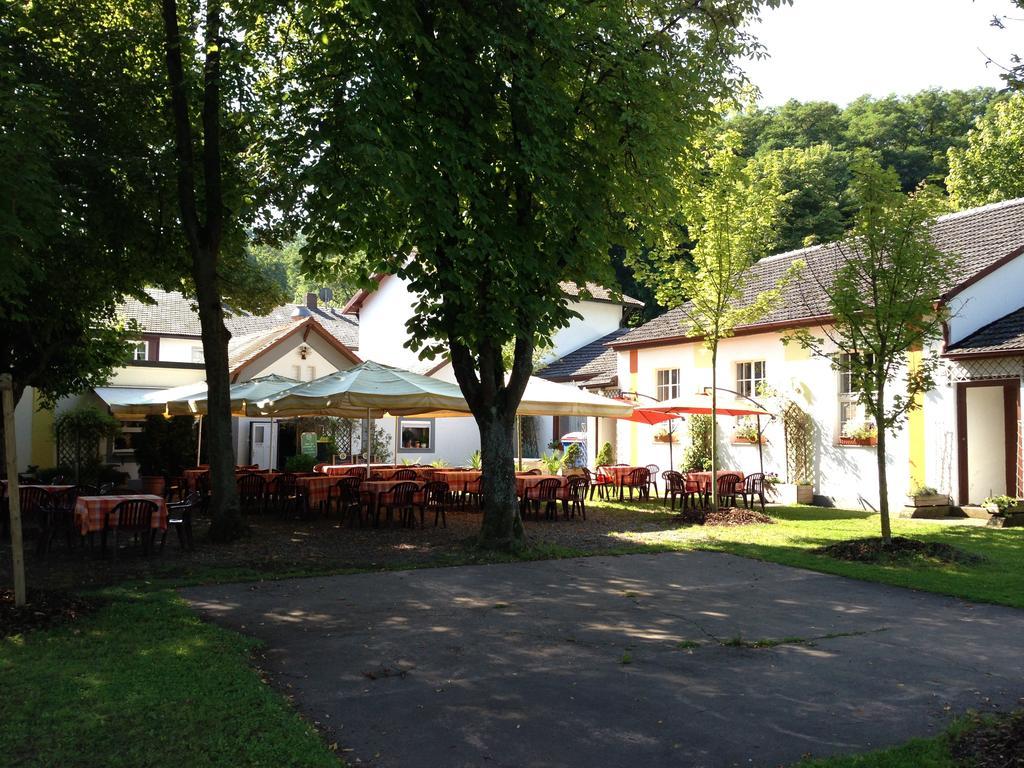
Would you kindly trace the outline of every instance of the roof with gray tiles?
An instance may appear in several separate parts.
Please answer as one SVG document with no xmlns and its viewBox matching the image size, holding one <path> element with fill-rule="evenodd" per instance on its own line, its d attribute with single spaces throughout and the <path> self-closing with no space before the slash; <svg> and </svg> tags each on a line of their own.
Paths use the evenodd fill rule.
<svg viewBox="0 0 1024 768">
<path fill-rule="evenodd" d="M 954 356 L 959 355 L 1003 355 L 1017 353 L 1024 353 L 1024 307 L 1023 307 L 981 328 L 958 342 L 947 347 L 946 354 Z"/>
<path fill-rule="evenodd" d="M 943 216 L 937 220 L 933 232 L 934 243 L 941 249 L 957 256 L 956 266 L 943 289 L 944 294 L 1024 245 L 1024 197 Z M 747 328 L 794 323 L 828 315 L 828 299 L 817 285 L 831 283 L 844 258 L 844 247 L 840 244 L 830 243 L 788 252 L 765 258 L 752 267 L 742 302 L 749 302 L 758 294 L 773 287 L 796 260 L 802 259 L 808 264 L 805 275 L 787 285 L 778 306 Z M 683 308 L 675 308 L 613 341 L 616 346 L 644 345 L 687 337 Z"/>
<path fill-rule="evenodd" d="M 617 353 L 607 345 L 627 333 L 632 329 L 622 328 L 592 342 L 550 363 L 538 371 L 537 375 L 543 378 L 559 381 L 572 381 L 588 387 L 605 386 L 613 385 L 617 380 Z"/>
<path fill-rule="evenodd" d="M 234 337 L 246 337 L 264 334 L 292 321 L 301 321 L 311 317 L 340 342 L 351 349 L 357 349 L 359 342 L 359 323 L 357 318 L 342 314 L 335 308 L 308 309 L 303 305 L 287 304 L 276 308 L 266 315 L 258 315 L 226 308 L 225 325 Z M 141 326 L 144 332 L 156 334 L 169 334 L 200 337 L 201 333 L 200 322 L 192 301 L 179 292 L 170 292 L 149 287 L 146 292 L 154 302 L 150 304 L 134 299 L 127 300 L 119 310 L 126 319 L 133 319 Z"/>
</svg>

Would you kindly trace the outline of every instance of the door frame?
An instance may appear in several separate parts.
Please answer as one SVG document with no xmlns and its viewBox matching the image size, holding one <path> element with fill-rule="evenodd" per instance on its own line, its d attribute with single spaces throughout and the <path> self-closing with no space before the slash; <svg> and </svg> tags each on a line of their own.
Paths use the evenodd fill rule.
<svg viewBox="0 0 1024 768">
<path fill-rule="evenodd" d="M 958 503 L 962 505 L 969 503 L 967 419 L 966 394 L 968 388 L 985 387 L 1002 387 L 1004 404 L 1004 457 L 1007 494 L 1014 497 L 1017 493 L 1018 459 L 1020 396 L 1021 378 L 1001 378 L 996 379 L 961 382 L 956 383 L 956 424 L 957 446 Z"/>
</svg>

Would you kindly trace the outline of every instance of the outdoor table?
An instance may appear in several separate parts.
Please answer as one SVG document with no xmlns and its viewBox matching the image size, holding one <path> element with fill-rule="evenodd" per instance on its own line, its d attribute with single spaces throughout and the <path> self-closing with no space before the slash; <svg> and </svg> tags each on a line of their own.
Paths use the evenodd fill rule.
<svg viewBox="0 0 1024 768">
<path fill-rule="evenodd" d="M 527 490 L 536 486 L 543 480 L 548 479 L 557 479 L 560 483 L 560 490 L 567 487 L 569 478 L 561 475 L 542 474 L 538 475 L 536 474 L 516 473 L 516 494 L 521 498 L 524 496 Z"/>
<path fill-rule="evenodd" d="M 19 484 L 19 488 L 40 488 L 54 495 L 59 496 L 76 487 L 75 486 L 66 484 L 54 485 L 36 484 L 32 483 L 26 484 Z M 0 483 L 2 486 L 2 492 L 0 492 L 0 498 L 6 498 L 8 480 L 2 480 Z"/>
<path fill-rule="evenodd" d="M 415 472 L 416 476 L 416 480 L 425 480 L 430 472 L 434 471 L 434 468 L 428 467 L 398 466 L 400 467 L 390 467 L 375 469 L 371 467 L 371 475 L 379 475 L 381 480 L 394 480 L 397 473 L 404 470 L 411 470 Z"/>
<path fill-rule="evenodd" d="M 629 477 L 632 472 L 642 467 L 623 465 L 614 465 L 598 467 L 598 476 L 606 478 L 610 486 L 617 489 L 620 501 L 624 496 L 623 484 Z"/>
<path fill-rule="evenodd" d="M 685 475 L 687 479 L 697 482 L 700 493 L 710 493 L 711 471 L 700 471 L 698 472 L 690 472 Z M 737 476 L 739 480 L 737 490 L 741 490 L 744 477 L 744 472 L 736 470 L 717 470 L 717 476 L 720 477 L 727 474 L 733 474 Z"/>
<path fill-rule="evenodd" d="M 77 498 L 74 510 L 74 523 L 76 528 L 83 536 L 91 533 L 103 531 L 107 521 L 108 513 L 122 501 L 131 500 L 145 500 L 154 502 L 158 508 L 152 519 L 152 529 L 166 530 L 168 523 L 168 510 L 166 502 L 162 496 L 147 494 L 128 495 L 81 496 Z M 116 528 L 116 518 L 111 524 Z"/>
<path fill-rule="evenodd" d="M 320 474 L 339 476 L 344 476 L 350 474 L 353 469 L 366 469 L 366 463 L 356 463 L 354 464 L 324 465 L 320 468 Z M 370 464 L 370 472 L 377 471 L 382 468 L 393 468 L 393 464 Z"/>
<path fill-rule="evenodd" d="M 359 486 L 360 500 L 367 505 L 368 514 L 375 516 L 380 503 L 380 497 L 389 492 L 400 483 L 413 482 L 417 487 L 417 492 L 413 498 L 413 503 L 422 503 L 423 497 L 422 490 L 424 482 L 419 480 L 415 481 L 378 480 L 374 481 L 363 481 Z"/>
<path fill-rule="evenodd" d="M 312 476 L 296 477 L 296 487 L 302 494 L 304 498 L 307 512 L 319 508 L 329 500 L 331 488 L 335 486 L 339 478 L 335 476 L 319 474 Z"/>
<path fill-rule="evenodd" d="M 482 477 L 482 470 L 451 470 L 435 469 L 432 476 L 436 481 L 446 482 L 452 491 L 461 491 L 465 489 L 468 484 L 476 482 Z"/>
</svg>

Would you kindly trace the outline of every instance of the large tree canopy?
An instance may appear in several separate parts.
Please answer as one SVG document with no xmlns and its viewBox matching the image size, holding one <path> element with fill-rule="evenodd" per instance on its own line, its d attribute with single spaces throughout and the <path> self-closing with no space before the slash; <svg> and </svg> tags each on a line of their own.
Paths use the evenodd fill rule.
<svg viewBox="0 0 1024 768">
<path fill-rule="evenodd" d="M 335 268 L 340 261 L 364 280 L 373 272 L 399 273 L 421 297 L 408 328 L 411 346 L 426 356 L 448 354 L 481 430 L 485 484 L 484 541 L 508 545 L 517 535 L 511 451 L 513 416 L 531 369 L 533 348 L 569 321 L 571 310 L 559 282 L 613 281 L 607 253 L 612 245 L 633 243 L 637 220 L 654 221 L 677 193 L 672 184 L 695 133 L 714 119 L 714 103 L 729 96 L 737 81 L 732 58 L 757 52 L 753 41 L 739 30 L 760 5 L 778 5 L 777 0 L 720 0 L 704 3 L 650 0 L 628 4 L 505 2 L 471 4 L 387 0 L 369 5 L 338 5 L 310 22 L 306 86 L 315 94 L 313 163 L 306 252 L 311 268 Z M 514 364 L 507 371 L 500 351 L 514 343 Z"/>
<path fill-rule="evenodd" d="M 948 185 L 953 204 L 960 209 L 1018 197 L 1024 197 L 1024 90 L 1012 95 L 1008 100 L 994 104 L 990 110 L 969 133 L 965 147 L 951 149 L 949 154 L 950 170 Z"/>
</svg>

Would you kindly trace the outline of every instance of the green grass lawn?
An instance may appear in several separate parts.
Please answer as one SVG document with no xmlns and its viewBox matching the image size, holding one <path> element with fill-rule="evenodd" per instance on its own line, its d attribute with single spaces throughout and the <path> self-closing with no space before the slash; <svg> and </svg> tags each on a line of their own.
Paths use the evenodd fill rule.
<svg viewBox="0 0 1024 768">
<path fill-rule="evenodd" d="M 0 640 L 0 764 L 7 766 L 139 767 L 244 766 L 339 766 L 339 761 L 311 727 L 290 709 L 285 699 L 261 681 L 249 662 L 255 644 L 237 634 L 203 623 L 169 590 L 146 592 L 108 591 L 109 603 L 93 616 L 55 630 Z"/>
<path fill-rule="evenodd" d="M 681 526 L 654 532 L 625 528 L 615 534 L 627 551 L 652 551 L 700 549 L 718 551 L 860 579 L 951 595 L 977 601 L 1024 608 L 1024 529 L 997 529 L 973 525 L 955 525 L 906 520 L 893 520 L 894 534 L 952 545 L 985 558 L 985 562 L 974 565 L 951 564 L 917 558 L 886 563 L 861 563 L 841 561 L 811 552 L 816 548 L 839 541 L 880 535 L 878 515 L 853 511 L 803 506 L 768 508 L 776 524 L 730 527 Z M 653 510 L 653 505 L 599 502 L 604 505 L 627 510 Z"/>
<path fill-rule="evenodd" d="M 201 569 L 187 577 L 134 583 L 134 587 L 106 590 L 107 605 L 91 616 L 61 628 L 0 640 L 0 764 L 16 766 L 174 766 L 339 766 L 334 752 L 278 693 L 262 682 L 250 661 L 257 644 L 242 636 L 201 622 L 168 587 L 189 583 L 260 578 L 261 572 L 234 567 Z M 894 520 L 895 534 L 948 543 L 986 558 L 984 563 L 969 566 L 917 560 L 874 564 L 841 562 L 811 552 L 830 542 L 878 535 L 878 517 L 866 513 L 810 507 L 771 508 L 774 525 L 723 527 L 680 526 L 657 504 L 593 503 L 607 532 L 575 543 L 545 541 L 539 533 L 535 544 L 516 556 L 482 553 L 462 544 L 417 567 L 570 557 L 598 554 L 702 549 L 724 552 L 851 577 L 1024 608 L 1024 531 Z M 951 768 L 947 736 L 873 754 L 800 764 L 802 768 Z M 274 574 L 280 577 L 372 569 L 333 569 L 314 566 Z M 562 530 L 562 523 L 543 524 L 535 530 Z M 382 562 L 372 570 L 402 566 Z"/>
</svg>

